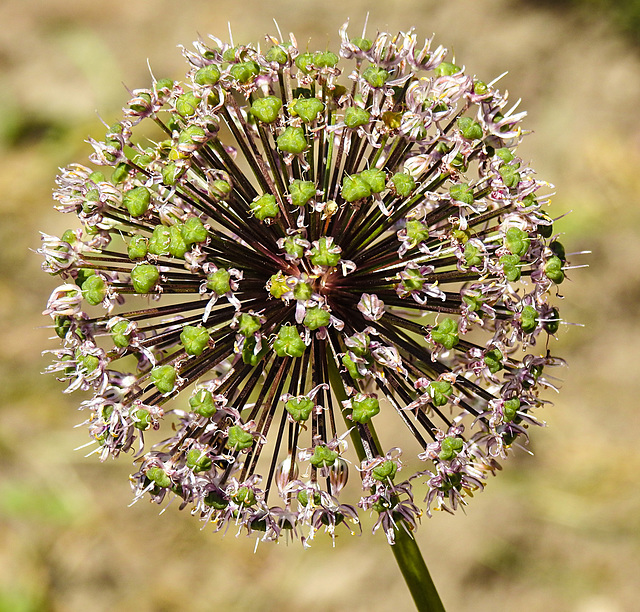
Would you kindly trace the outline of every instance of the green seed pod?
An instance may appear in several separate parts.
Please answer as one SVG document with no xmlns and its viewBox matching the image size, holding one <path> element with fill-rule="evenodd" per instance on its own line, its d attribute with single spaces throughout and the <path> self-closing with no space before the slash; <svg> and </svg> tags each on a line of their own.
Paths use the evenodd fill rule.
<svg viewBox="0 0 640 612">
<path fill-rule="evenodd" d="M 458 344 L 459 340 L 458 331 L 458 326 L 457 322 L 450 318 L 445 318 L 431 330 L 431 336 L 434 342 L 436 342 L 444 346 L 448 351 Z"/>
<path fill-rule="evenodd" d="M 371 196 L 371 189 L 368 183 L 359 175 L 355 175 L 353 176 L 345 176 L 343 179 L 341 194 L 344 200 L 349 203 Z"/>
<path fill-rule="evenodd" d="M 310 463 L 316 468 L 331 467 L 335 462 L 338 457 L 338 453 L 330 449 L 324 445 L 315 446 L 313 455 L 310 459 Z"/>
<path fill-rule="evenodd" d="M 483 361 L 489 369 L 490 373 L 494 374 L 503 368 L 502 362 L 503 356 L 499 349 L 492 349 L 486 353 Z"/>
<path fill-rule="evenodd" d="M 162 468 L 156 467 L 151 467 L 146 471 L 146 476 L 150 481 L 155 482 L 156 485 L 162 488 L 167 488 L 171 487 L 172 483 L 170 478 Z"/>
<path fill-rule="evenodd" d="M 167 163 L 162 169 L 162 180 L 164 185 L 174 186 L 185 172 L 185 169 L 181 167 L 174 163 Z"/>
<path fill-rule="evenodd" d="M 306 349 L 306 346 L 302 338 L 298 332 L 295 326 L 285 324 L 280 329 L 276 339 L 273 344 L 273 349 L 279 357 L 301 357 Z"/>
<path fill-rule="evenodd" d="M 239 333 L 245 337 L 253 336 L 261 327 L 260 319 L 256 316 L 245 313 L 241 313 L 239 321 Z"/>
<path fill-rule="evenodd" d="M 296 259 L 301 259 L 304 254 L 304 247 L 296 242 L 294 238 L 290 236 L 285 238 L 284 245 L 285 252 L 290 256 Z"/>
<path fill-rule="evenodd" d="M 331 68 L 336 66 L 339 60 L 337 55 L 329 51 L 319 52 L 315 53 L 313 60 L 313 64 L 318 68 Z"/>
<path fill-rule="evenodd" d="M 330 248 L 326 237 L 321 237 L 318 242 L 318 246 L 312 249 L 310 259 L 313 265 L 332 267 L 336 266 L 340 260 L 340 253 L 330 252 L 329 247 Z"/>
<path fill-rule="evenodd" d="M 434 70 L 435 74 L 440 77 L 443 76 L 451 76 L 456 74 L 460 72 L 461 68 L 453 63 L 447 62 L 441 62 Z"/>
<path fill-rule="evenodd" d="M 380 482 L 388 482 L 393 480 L 397 472 L 397 466 L 395 462 L 390 460 L 386 460 L 381 464 L 375 467 L 372 471 L 372 477 L 376 480 Z"/>
<path fill-rule="evenodd" d="M 163 394 L 170 393 L 174 389 L 177 377 L 176 369 L 170 365 L 160 365 L 162 366 L 157 366 L 152 369 L 150 375 L 151 380 L 159 392 Z"/>
<path fill-rule="evenodd" d="M 474 82 L 474 93 L 478 95 L 483 95 L 488 93 L 489 89 L 486 83 L 482 81 L 478 80 Z"/>
<path fill-rule="evenodd" d="M 145 409 L 138 409 L 135 413 L 135 419 L 134 427 L 142 431 L 146 430 L 150 427 L 151 423 L 151 416 L 149 411 Z"/>
<path fill-rule="evenodd" d="M 522 330 L 526 333 L 530 333 L 534 332 L 538 325 L 538 312 L 531 306 L 525 306 L 521 313 L 520 321 Z"/>
<path fill-rule="evenodd" d="M 127 331 L 129 324 L 129 320 L 121 320 L 116 323 L 111 329 L 112 340 L 113 340 L 115 346 L 119 348 L 125 348 L 129 346 L 131 333 Z"/>
<path fill-rule="evenodd" d="M 296 179 L 290 184 L 289 189 L 291 196 L 292 204 L 295 206 L 303 206 L 312 198 L 316 195 L 316 188 L 315 183 L 308 181 L 304 181 Z"/>
<path fill-rule="evenodd" d="M 307 141 L 305 137 L 303 128 L 289 126 L 283 132 L 277 139 L 277 146 L 280 151 L 296 155 L 302 153 L 308 146 Z"/>
<path fill-rule="evenodd" d="M 315 506 L 321 505 L 321 496 L 319 492 L 315 491 L 310 499 L 308 492 L 305 490 L 301 490 L 297 495 L 297 499 L 302 506 L 307 507 L 311 502 Z"/>
<path fill-rule="evenodd" d="M 171 234 L 169 228 L 162 225 L 157 225 L 154 230 L 150 239 L 148 249 L 149 253 L 159 256 L 168 255 L 171 239 Z"/>
<path fill-rule="evenodd" d="M 503 417 L 505 422 L 511 422 L 517 416 L 517 412 L 521 405 L 521 401 L 517 398 L 512 398 L 504 402 L 503 411 Z"/>
<path fill-rule="evenodd" d="M 462 202 L 468 205 L 472 205 L 474 201 L 473 191 L 468 184 L 457 184 L 450 187 L 449 191 L 451 196 L 454 200 Z"/>
<path fill-rule="evenodd" d="M 311 66 L 313 62 L 313 55 L 310 53 L 304 53 L 297 56 L 295 60 L 295 64 L 298 69 L 305 74 L 309 74 L 311 70 Z"/>
<path fill-rule="evenodd" d="M 220 77 L 220 71 L 215 65 L 211 64 L 201 68 L 197 70 L 194 76 L 194 80 L 198 85 L 205 86 L 211 86 L 215 85 L 218 81 Z"/>
<path fill-rule="evenodd" d="M 458 127 L 463 137 L 468 140 L 478 140 L 483 138 L 484 134 L 481 125 L 470 117 L 460 117 L 457 121 Z"/>
<path fill-rule="evenodd" d="M 255 61 L 248 61 L 235 64 L 230 67 L 229 72 L 232 77 L 244 85 L 249 82 L 260 73 L 260 67 Z"/>
<path fill-rule="evenodd" d="M 252 104 L 250 112 L 254 116 L 260 121 L 266 123 L 273 123 L 277 118 L 283 103 L 277 96 L 266 96 L 268 97 L 256 99 Z"/>
<path fill-rule="evenodd" d="M 351 417 L 353 421 L 362 424 L 370 423 L 370 420 L 380 412 L 379 402 L 376 398 L 366 397 L 360 400 L 356 399 L 352 400 L 352 410 Z"/>
<path fill-rule="evenodd" d="M 563 262 L 558 256 L 554 255 L 548 259 L 544 267 L 545 275 L 556 284 L 561 284 L 564 280 L 565 276 L 562 268 Z"/>
<path fill-rule="evenodd" d="M 402 288 L 406 291 L 412 292 L 413 291 L 421 291 L 423 288 L 425 280 L 422 276 L 419 270 L 414 268 L 409 268 L 404 271 L 402 279 Z"/>
<path fill-rule="evenodd" d="M 180 335 L 181 342 L 185 349 L 185 351 L 188 355 L 197 356 L 201 355 L 204 350 L 208 347 L 210 339 L 209 333 L 207 329 L 202 327 L 187 325 L 183 329 Z"/>
<path fill-rule="evenodd" d="M 75 352 L 75 357 L 77 364 L 77 369 L 81 372 L 85 374 L 90 374 L 95 371 L 98 367 L 100 362 L 98 357 L 91 355 L 84 355 L 78 351 Z"/>
<path fill-rule="evenodd" d="M 298 282 L 293 289 L 293 295 L 296 300 L 300 300 L 305 301 L 311 297 L 312 293 L 312 287 L 308 283 L 302 282 Z"/>
<path fill-rule="evenodd" d="M 83 297 L 89 304 L 94 306 L 101 304 L 105 298 L 107 293 L 107 286 L 104 280 L 101 276 L 94 274 L 87 278 L 82 285 L 82 293 Z"/>
<path fill-rule="evenodd" d="M 287 279 L 280 270 L 277 274 L 271 276 L 268 283 L 270 294 L 277 299 L 280 299 L 282 296 L 291 291 L 291 287 L 287 284 Z"/>
<path fill-rule="evenodd" d="M 429 236 L 429 231 L 427 225 L 417 220 L 410 219 L 406 221 L 405 229 L 407 237 L 412 245 L 414 246 L 426 240 Z"/>
<path fill-rule="evenodd" d="M 170 235 L 169 253 L 174 257 L 179 258 L 183 258 L 186 252 L 189 248 L 183 237 L 182 230 L 182 224 L 172 225 L 169 229 Z"/>
<path fill-rule="evenodd" d="M 517 255 L 505 255 L 499 258 L 499 262 L 503 269 L 507 280 L 511 282 L 515 282 L 519 280 L 521 276 L 520 263 L 520 257 Z"/>
<path fill-rule="evenodd" d="M 432 403 L 437 407 L 441 407 L 447 404 L 453 391 L 452 384 L 445 380 L 440 381 L 433 381 L 429 383 L 428 392 L 432 399 Z"/>
<path fill-rule="evenodd" d="M 551 314 L 548 318 L 543 324 L 544 329 L 550 334 L 553 335 L 558 331 L 560 323 L 560 316 L 558 308 L 552 308 Z"/>
<path fill-rule="evenodd" d="M 374 88 L 382 88 L 386 82 L 389 78 L 389 72 L 381 67 L 374 66 L 370 66 L 363 71 L 362 77 Z"/>
<path fill-rule="evenodd" d="M 210 491 L 204 499 L 205 504 L 211 507 L 215 510 L 224 510 L 230 503 L 219 493 L 215 491 Z"/>
<path fill-rule="evenodd" d="M 559 241 L 555 240 L 550 243 L 549 247 L 554 254 L 563 262 L 566 260 L 566 254 L 564 246 Z"/>
<path fill-rule="evenodd" d="M 354 45 L 358 47 L 362 51 L 366 52 L 370 50 L 373 44 L 371 40 L 363 38 L 354 37 L 349 41 Z"/>
<path fill-rule="evenodd" d="M 131 275 L 132 282 L 135 292 L 139 294 L 145 294 L 150 292 L 154 287 L 159 279 L 159 272 L 156 266 L 148 264 L 140 264 L 133 268 Z"/>
<path fill-rule="evenodd" d="M 86 268 L 82 268 L 77 271 L 77 275 L 75 279 L 75 284 L 80 288 L 88 278 L 96 274 L 96 270 Z"/>
<path fill-rule="evenodd" d="M 455 437 L 448 436 L 442 440 L 441 445 L 441 451 L 438 456 L 442 461 L 448 461 L 452 459 L 462 450 L 464 443 L 462 439 Z"/>
<path fill-rule="evenodd" d="M 187 453 L 186 466 L 195 473 L 207 471 L 211 468 L 213 463 L 211 458 L 206 455 L 202 450 L 193 448 Z"/>
<path fill-rule="evenodd" d="M 189 91 L 180 95 L 177 99 L 175 105 L 176 112 L 182 117 L 184 118 L 193 116 L 196 112 L 200 103 L 200 99 L 193 92 Z"/>
<path fill-rule="evenodd" d="M 324 105 L 322 101 L 314 97 L 310 98 L 304 98 L 296 100 L 293 105 L 293 111 L 306 123 L 311 123 L 315 121 L 320 113 L 324 110 Z"/>
<path fill-rule="evenodd" d="M 257 341 L 254 336 L 249 336 L 245 341 L 243 346 L 242 355 L 243 362 L 248 365 L 255 366 L 261 361 L 268 351 L 269 347 L 267 343 L 263 341 L 261 350 L 256 353 Z"/>
<path fill-rule="evenodd" d="M 358 107 L 348 107 L 345 111 L 344 119 L 346 126 L 353 129 L 360 126 L 368 124 L 370 120 L 370 113 L 365 110 Z"/>
<path fill-rule="evenodd" d="M 507 163 L 513 160 L 514 156 L 510 149 L 506 148 L 500 148 L 495 151 L 495 155 L 500 158 L 503 162 Z"/>
<path fill-rule="evenodd" d="M 305 422 L 309 417 L 314 407 L 314 402 L 307 397 L 295 398 L 296 397 L 290 399 L 284 404 L 287 411 L 291 416 L 294 421 L 301 423 Z"/>
<path fill-rule="evenodd" d="M 127 251 L 128 255 L 131 260 L 142 259 L 147 255 L 148 249 L 148 240 L 144 236 L 138 235 L 133 235 L 128 245 Z"/>
<path fill-rule="evenodd" d="M 111 181 L 114 185 L 118 185 L 126 179 L 131 168 L 126 162 L 121 162 L 115 167 L 111 176 Z"/>
<path fill-rule="evenodd" d="M 314 307 L 306 311 L 305 317 L 303 323 L 305 326 L 311 330 L 315 330 L 328 325 L 330 320 L 330 313 L 319 307 Z"/>
<path fill-rule="evenodd" d="M 181 227 L 182 238 L 189 247 L 195 243 L 201 243 L 205 242 L 208 236 L 208 232 L 203 223 L 198 217 L 189 217 Z"/>
<path fill-rule="evenodd" d="M 517 171 L 518 167 L 511 165 L 504 165 L 499 168 L 499 172 L 502 177 L 505 184 L 508 188 L 513 188 L 517 186 L 520 181 L 521 177 Z"/>
<path fill-rule="evenodd" d="M 483 257 L 480 249 L 471 242 L 466 242 L 464 252 L 464 257 L 465 263 L 467 267 L 482 267 L 483 261 Z"/>
<path fill-rule="evenodd" d="M 231 191 L 231 186 L 229 182 L 221 179 L 215 179 L 208 189 L 210 196 L 224 200 L 228 195 Z"/>
<path fill-rule="evenodd" d="M 61 339 L 65 339 L 66 336 L 71 326 L 71 318 L 66 316 L 57 315 L 54 319 L 54 328 L 57 336 Z"/>
<path fill-rule="evenodd" d="M 514 255 L 521 257 L 525 255 L 529 247 L 529 237 L 526 232 L 516 227 L 510 227 L 506 233 L 504 241 L 504 246 Z"/>
<path fill-rule="evenodd" d="M 368 184 L 372 193 L 379 193 L 385 190 L 386 186 L 386 175 L 384 171 L 374 168 L 364 170 L 360 173 L 360 177 Z"/>
<path fill-rule="evenodd" d="M 216 412 L 217 410 L 214 403 L 213 397 L 211 392 L 205 389 L 200 389 L 195 392 L 189 400 L 189 404 L 192 411 L 203 417 L 208 418 L 212 417 Z"/>
<path fill-rule="evenodd" d="M 352 379 L 357 380 L 365 378 L 358 370 L 357 366 L 348 354 L 344 354 L 341 360 L 343 365 L 344 365 Z"/>
<path fill-rule="evenodd" d="M 411 175 L 404 173 L 396 173 L 391 178 L 391 182 L 396 193 L 398 195 L 402 197 L 408 197 L 414 190 L 416 186 L 415 181 Z"/>
<path fill-rule="evenodd" d="M 226 447 L 232 450 L 243 450 L 249 448 L 253 445 L 253 436 L 238 425 L 229 427 Z"/>
<path fill-rule="evenodd" d="M 234 501 L 240 505 L 249 507 L 254 505 L 256 502 L 255 494 L 252 489 L 245 486 L 239 488 L 237 492 L 233 497 Z"/>
<path fill-rule="evenodd" d="M 271 194 L 264 194 L 250 203 L 250 208 L 256 218 L 262 221 L 267 218 L 275 218 L 279 212 L 279 208 L 275 196 Z"/>
<path fill-rule="evenodd" d="M 281 66 L 286 64 L 288 60 L 288 56 L 285 50 L 282 46 L 278 45 L 274 45 L 269 49 L 265 55 L 265 57 L 268 62 L 275 62 L 281 65 Z"/>
<path fill-rule="evenodd" d="M 225 268 L 220 268 L 217 270 L 209 274 L 207 278 L 207 288 L 213 291 L 219 296 L 221 296 L 231 291 L 230 283 L 231 275 Z"/>
</svg>

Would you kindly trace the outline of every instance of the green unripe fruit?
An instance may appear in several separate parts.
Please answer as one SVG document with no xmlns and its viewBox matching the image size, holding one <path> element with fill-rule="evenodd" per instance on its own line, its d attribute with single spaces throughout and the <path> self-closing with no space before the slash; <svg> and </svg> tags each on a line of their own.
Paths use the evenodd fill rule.
<svg viewBox="0 0 640 612">
<path fill-rule="evenodd" d="M 396 192 L 398 196 L 404 197 L 408 197 L 415 189 L 416 185 L 415 181 L 411 175 L 404 173 L 396 173 L 391 177 L 391 181 Z"/>
<path fill-rule="evenodd" d="M 131 332 L 126 332 L 129 325 L 129 321 L 125 320 L 117 322 L 111 329 L 112 340 L 113 340 L 115 346 L 119 348 L 125 348 L 129 345 L 130 341 Z"/>
<path fill-rule="evenodd" d="M 386 460 L 381 464 L 375 467 L 372 471 L 372 477 L 376 480 L 380 482 L 387 482 L 393 480 L 396 474 L 397 470 L 397 466 L 395 462 L 390 460 Z"/>
<path fill-rule="evenodd" d="M 338 457 L 338 453 L 330 449 L 324 445 L 319 445 L 314 448 L 314 453 L 309 462 L 316 468 L 331 467 L 335 462 Z"/>
<path fill-rule="evenodd" d="M 150 239 L 148 249 L 149 253 L 159 256 L 168 255 L 169 253 L 169 248 L 171 241 L 171 234 L 169 228 L 162 225 L 157 225 L 154 230 Z"/>
<path fill-rule="evenodd" d="M 279 357 L 301 357 L 306 349 L 306 346 L 302 338 L 295 327 L 290 325 L 283 325 L 280 329 L 277 337 L 273 345 L 273 349 Z"/>
<path fill-rule="evenodd" d="M 360 177 L 368 184 L 372 193 L 381 193 L 386 187 L 386 176 L 383 170 L 374 168 L 364 170 L 360 173 Z"/>
<path fill-rule="evenodd" d="M 473 192 L 469 185 L 465 184 L 458 184 L 450 187 L 450 194 L 453 199 L 457 201 L 463 202 L 465 204 L 469 205 L 473 204 L 474 200 Z"/>
<path fill-rule="evenodd" d="M 483 132 L 482 128 L 479 123 L 478 123 L 469 117 L 462 117 L 457 120 L 458 127 L 463 137 L 468 140 L 477 140 L 483 138 Z"/>
<path fill-rule="evenodd" d="M 453 63 L 447 62 L 441 62 L 435 69 L 434 71 L 437 76 L 451 76 L 456 74 L 460 72 L 461 68 Z"/>
<path fill-rule="evenodd" d="M 217 412 L 214 402 L 213 397 L 211 392 L 205 389 L 198 389 L 189 400 L 189 404 L 192 411 L 206 418 L 209 418 Z"/>
<path fill-rule="evenodd" d="M 205 86 L 211 86 L 215 85 L 218 81 L 220 77 L 220 71 L 216 66 L 211 64 L 203 67 L 197 70 L 194 76 L 194 80 L 198 85 Z"/>
<path fill-rule="evenodd" d="M 253 436 L 248 432 L 244 430 L 238 425 L 234 425 L 229 428 L 228 433 L 228 437 L 226 447 L 232 450 L 243 450 L 252 446 L 253 442 Z"/>
<path fill-rule="evenodd" d="M 304 181 L 296 179 L 290 184 L 289 189 L 291 196 L 292 204 L 295 206 L 303 206 L 312 198 L 316 195 L 316 187 L 314 183 L 310 181 Z"/>
<path fill-rule="evenodd" d="M 199 106 L 200 100 L 194 93 L 189 91 L 182 94 L 177 98 L 175 105 L 176 112 L 181 116 L 186 118 L 195 114 Z"/>
<path fill-rule="evenodd" d="M 305 137 L 303 127 L 290 127 L 286 128 L 282 134 L 277 139 L 277 146 L 280 151 L 294 155 L 301 154 L 307 147 L 307 142 Z"/>
<path fill-rule="evenodd" d="M 149 264 L 141 264 L 132 269 L 131 276 L 132 282 L 135 292 L 139 294 L 144 294 L 149 293 L 156 284 L 160 275 L 157 267 Z"/>
<path fill-rule="evenodd" d="M 315 330 L 321 327 L 326 327 L 330 321 L 330 313 L 319 307 L 315 307 L 307 310 L 303 323 L 307 327 L 311 330 Z"/>
<path fill-rule="evenodd" d="M 260 321 L 258 317 L 250 314 L 242 313 L 239 320 L 239 333 L 245 337 L 253 336 L 261 327 Z"/>
<path fill-rule="evenodd" d="M 520 321 L 523 332 L 528 333 L 532 333 L 537 328 L 538 322 L 538 314 L 536 310 L 531 306 L 525 306 L 522 311 Z"/>
<path fill-rule="evenodd" d="M 294 421 L 302 423 L 308 419 L 314 407 L 314 402 L 308 398 L 304 397 L 300 398 L 291 398 L 284 404 L 287 411 L 291 416 Z"/>
<path fill-rule="evenodd" d="M 89 304 L 94 306 L 102 303 L 106 296 L 107 292 L 107 287 L 105 281 L 101 276 L 95 274 L 88 277 L 82 284 L 82 294 L 84 298 Z"/>
<path fill-rule="evenodd" d="M 315 97 L 306 99 L 304 98 L 296 100 L 293 106 L 293 111 L 306 123 L 310 123 L 316 120 L 318 116 L 324 109 L 324 103 Z"/>
<path fill-rule="evenodd" d="M 388 79 L 389 77 L 389 72 L 382 68 L 375 66 L 370 66 L 363 71 L 362 77 L 374 88 L 382 88 Z"/>
<path fill-rule="evenodd" d="M 345 176 L 343 179 L 341 194 L 344 200 L 349 203 L 371 196 L 371 186 L 359 175 L 355 175 L 353 176 Z"/>
<path fill-rule="evenodd" d="M 310 259 L 313 265 L 316 265 L 330 267 L 336 266 L 340 260 L 340 253 L 330 252 L 328 243 L 326 237 L 321 237 L 318 242 L 318 246 L 312 249 Z"/>
<path fill-rule="evenodd" d="M 266 123 L 273 123 L 277 118 L 282 105 L 280 98 L 273 96 L 266 96 L 268 97 L 256 99 L 251 106 L 251 114 L 260 121 Z"/>
<path fill-rule="evenodd" d="M 128 255 L 131 260 L 142 259 L 147 255 L 148 249 L 148 240 L 144 237 L 140 235 L 133 235 L 128 245 Z"/>
<path fill-rule="evenodd" d="M 353 129 L 360 126 L 368 124 L 370 120 L 370 113 L 365 110 L 358 107 L 348 107 L 345 111 L 344 119 L 346 126 Z"/>
<path fill-rule="evenodd" d="M 170 365 L 164 365 L 160 366 L 157 366 L 152 369 L 150 376 L 152 381 L 160 393 L 165 394 L 170 393 L 174 389 L 177 376 L 176 369 Z"/>
<path fill-rule="evenodd" d="M 360 400 L 356 399 L 352 400 L 352 410 L 351 417 L 353 421 L 362 424 L 370 423 L 370 420 L 380 412 L 379 402 L 376 398 L 366 397 Z"/>
<path fill-rule="evenodd" d="M 250 203 L 250 207 L 256 218 L 262 221 L 267 218 L 274 218 L 278 215 L 279 209 L 275 196 L 271 194 L 265 194 Z"/>
<path fill-rule="evenodd" d="M 433 341 L 443 345 L 448 351 L 458 344 L 459 340 L 458 331 L 458 326 L 457 322 L 450 318 L 446 318 L 431 330 L 431 336 Z"/>
<path fill-rule="evenodd" d="M 209 274 L 207 278 L 207 283 L 206 287 L 211 290 L 219 296 L 221 296 L 231 291 L 230 283 L 231 275 L 225 268 L 220 268 L 217 270 Z"/>
<path fill-rule="evenodd" d="M 205 242 L 208 236 L 208 232 L 203 223 L 198 217 L 189 217 L 181 227 L 182 237 L 187 245 L 190 246 L 195 243 L 200 243 Z"/>
<path fill-rule="evenodd" d="M 199 356 L 209 344 L 210 336 L 206 328 L 186 325 L 180 335 L 180 339 L 184 347 L 187 354 L 195 356 Z"/>
</svg>

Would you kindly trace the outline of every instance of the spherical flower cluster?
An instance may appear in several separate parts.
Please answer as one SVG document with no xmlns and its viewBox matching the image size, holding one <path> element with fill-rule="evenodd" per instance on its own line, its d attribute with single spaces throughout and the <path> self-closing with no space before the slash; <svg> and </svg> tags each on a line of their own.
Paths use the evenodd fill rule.
<svg viewBox="0 0 640 612">
<path fill-rule="evenodd" d="M 548 302 L 564 278 L 565 255 L 546 210 L 549 188 L 517 154 L 523 115 L 494 86 L 469 76 L 429 40 L 421 44 L 413 32 L 351 39 L 342 27 L 340 52 L 304 50 L 294 40 L 267 37 L 266 51 L 209 37 L 183 52 L 190 66 L 184 82 L 153 78 L 151 88 L 133 90 L 121 121 L 108 128 L 104 141 L 91 140 L 93 169 L 76 163 L 61 171 L 54 196 L 59 211 L 76 214 L 81 224 L 58 237 L 43 234 L 44 270 L 62 278 L 45 308 L 62 343 L 49 369 L 74 389 L 92 393 L 81 405 L 96 452 L 102 460 L 131 450 L 135 455 L 134 494 L 161 503 L 172 497 L 219 530 L 247 531 L 269 541 L 288 534 L 308 543 L 318 531 L 359 530 L 359 512 L 372 513 L 391 543 L 397 528 L 413 529 L 422 513 L 411 490 L 416 480 L 428 487 L 424 508 L 454 511 L 494 473 L 513 446 L 525 441 L 544 387 L 552 386 L 542 371 L 562 361 L 549 355 L 548 342 L 559 328 L 559 310 Z M 395 413 L 409 434 L 389 449 L 381 445 L 375 427 L 381 413 Z M 351 505 L 341 499 L 341 491 L 354 475 L 362 482 L 363 496 Z"/>
</svg>

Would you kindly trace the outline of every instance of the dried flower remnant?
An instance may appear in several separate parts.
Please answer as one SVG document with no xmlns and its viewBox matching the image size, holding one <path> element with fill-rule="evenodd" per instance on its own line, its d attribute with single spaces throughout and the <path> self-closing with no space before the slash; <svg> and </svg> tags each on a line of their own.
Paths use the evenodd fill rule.
<svg viewBox="0 0 640 612">
<path fill-rule="evenodd" d="M 133 91 L 122 120 L 109 128 L 104 141 L 91 140 L 93 169 L 76 163 L 61 171 L 54 196 L 59 210 L 78 216 L 81 225 L 58 238 L 43 234 L 44 270 L 61 278 L 46 307 L 62 345 L 49 369 L 73 389 L 93 394 L 80 405 L 100 459 L 136 452 L 135 495 L 161 503 L 172 496 L 219 530 L 243 530 L 270 541 L 289 533 L 307 543 L 319 531 L 358 530 L 360 511 L 378 513 L 374 529 L 382 528 L 392 543 L 398 521 L 413 529 L 422 513 L 411 490 L 415 479 L 428 485 L 425 508 L 453 511 L 499 467 L 498 462 L 536 425 L 545 368 L 561 363 L 546 348 L 561 319 L 548 300 L 565 277 L 566 257 L 546 210 L 548 187 L 517 154 L 523 117 L 495 87 L 467 75 L 429 40 L 420 45 L 414 32 L 350 39 L 344 25 L 339 56 L 330 51 L 310 52 L 289 41 L 267 37 L 266 52 L 210 37 L 183 51 L 190 67 L 184 82 L 153 79 L 152 87 Z M 373 427 L 384 412 L 392 412 L 406 425 L 407 437 L 384 449 Z M 344 486 L 355 474 L 365 490 L 359 502 L 348 504 L 341 499 Z M 150 447 L 144 443 L 148 430 L 165 430 L 169 438 Z M 407 477 L 406 461 L 420 466 Z"/>
</svg>

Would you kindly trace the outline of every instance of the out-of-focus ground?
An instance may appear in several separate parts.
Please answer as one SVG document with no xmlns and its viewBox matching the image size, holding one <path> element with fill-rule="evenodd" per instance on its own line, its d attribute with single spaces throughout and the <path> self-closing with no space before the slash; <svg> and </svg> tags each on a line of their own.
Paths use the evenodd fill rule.
<svg viewBox="0 0 640 612">
<path fill-rule="evenodd" d="M 519 149 L 543 177 L 557 186 L 552 215 L 574 212 L 557 223 L 568 251 L 592 250 L 592 255 L 571 258 L 591 268 L 571 271 L 562 287 L 564 317 L 586 327 L 561 326 L 557 351 L 570 363 L 561 373 L 563 390 L 543 413 L 549 428 L 534 430 L 530 448 L 536 456 L 519 453 L 462 514 L 425 517 L 417 537 L 448 610 L 555 612 L 630 612 L 638 609 L 640 550 L 640 418 L 638 408 L 640 238 L 640 63 L 638 53 L 600 19 L 588 19 L 508 0 L 398 0 L 394 2 L 284 0 L 231 2 L 152 0 L 148 1 L 2 0 L 0 14 L 0 612 L 204 611 L 411 610 L 412 605 L 383 536 L 370 536 L 368 524 L 362 537 L 320 538 L 309 551 L 297 545 L 261 545 L 254 555 L 252 540 L 216 534 L 173 506 L 159 517 L 157 507 L 141 502 L 129 509 L 129 459 L 103 464 L 71 449 L 86 443 L 86 430 L 72 428 L 83 416 L 74 410 L 80 399 L 61 395 L 61 384 L 38 373 L 48 364 L 39 351 L 55 346 L 40 314 L 56 281 L 39 272 L 38 229 L 60 235 L 70 221 L 52 210 L 50 196 L 57 167 L 85 159 L 90 151 L 83 139 L 104 134 L 95 110 L 111 124 L 128 97 L 120 82 L 132 88 L 148 84 L 147 57 L 157 77 L 182 77 L 184 64 L 177 46 L 209 32 L 224 37 L 231 20 L 235 41 L 260 41 L 264 32 L 275 33 L 272 17 L 313 49 L 338 44 L 337 28 L 351 15 L 355 34 L 368 10 L 370 29 L 405 30 L 412 26 L 450 48 L 469 71 L 488 81 L 509 69 L 502 82 L 530 113 L 526 125 L 536 130 Z"/>
</svg>

